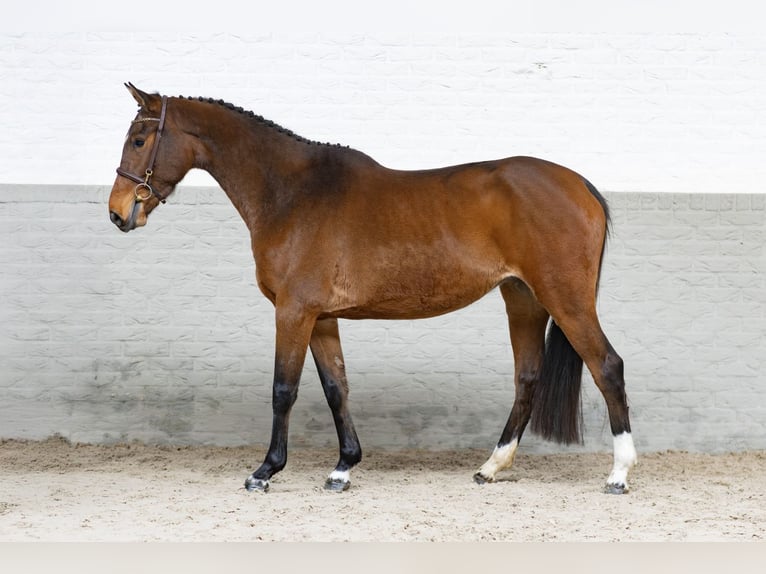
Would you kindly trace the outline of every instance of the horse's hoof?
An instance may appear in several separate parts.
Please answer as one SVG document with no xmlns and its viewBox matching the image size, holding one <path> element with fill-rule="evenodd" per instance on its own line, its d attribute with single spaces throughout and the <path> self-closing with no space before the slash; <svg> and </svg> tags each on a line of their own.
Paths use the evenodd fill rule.
<svg viewBox="0 0 766 574">
<path fill-rule="evenodd" d="M 608 483 L 605 487 L 604 492 L 608 494 L 628 494 L 629 490 L 626 484 L 622 483 L 617 484 L 613 483 Z"/>
<path fill-rule="evenodd" d="M 267 480 L 255 478 L 253 476 L 249 476 L 245 482 L 245 487 L 248 492 L 268 492 L 269 488 L 269 481 Z"/>
<path fill-rule="evenodd" d="M 481 472 L 476 472 L 473 476 L 473 481 L 477 484 L 482 485 L 493 482 L 493 480 L 484 476 Z"/>
<path fill-rule="evenodd" d="M 338 479 L 328 478 L 325 482 L 324 488 L 329 491 L 336 492 L 344 492 L 350 488 L 350 481 Z"/>
</svg>

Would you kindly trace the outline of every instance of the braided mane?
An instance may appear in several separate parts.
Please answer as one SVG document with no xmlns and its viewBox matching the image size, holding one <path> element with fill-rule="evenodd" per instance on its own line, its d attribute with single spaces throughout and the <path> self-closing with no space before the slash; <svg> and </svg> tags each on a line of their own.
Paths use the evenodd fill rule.
<svg viewBox="0 0 766 574">
<path fill-rule="evenodd" d="M 220 99 L 207 98 L 201 97 L 190 97 L 178 96 L 183 99 L 202 102 L 221 106 L 229 110 L 243 115 L 255 121 L 260 124 L 276 131 L 281 134 L 286 135 L 295 140 L 310 145 L 318 145 L 336 147 L 349 147 L 339 144 L 323 143 L 305 138 L 286 128 L 253 112 Z"/>
</svg>

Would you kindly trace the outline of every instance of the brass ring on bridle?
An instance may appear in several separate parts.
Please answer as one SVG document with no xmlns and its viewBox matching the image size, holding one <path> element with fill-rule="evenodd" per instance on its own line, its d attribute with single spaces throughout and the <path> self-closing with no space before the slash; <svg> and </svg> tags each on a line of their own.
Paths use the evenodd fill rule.
<svg viewBox="0 0 766 574">
<path fill-rule="evenodd" d="M 142 202 L 147 200 L 154 194 L 153 190 L 149 184 L 145 183 L 139 183 L 134 190 L 135 197 L 137 202 Z M 146 189 L 146 194 L 144 197 L 141 193 L 141 190 Z"/>
</svg>

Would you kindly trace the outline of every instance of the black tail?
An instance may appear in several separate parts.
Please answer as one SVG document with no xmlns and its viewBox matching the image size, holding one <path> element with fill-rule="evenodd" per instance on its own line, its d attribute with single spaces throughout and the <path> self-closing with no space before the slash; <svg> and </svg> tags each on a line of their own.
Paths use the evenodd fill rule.
<svg viewBox="0 0 766 574">
<path fill-rule="evenodd" d="M 540 378 L 534 392 L 531 419 L 531 430 L 546 439 L 568 444 L 582 441 L 581 434 L 582 420 L 580 395 L 583 361 L 573 348 L 563 332 L 555 322 L 551 322 L 546 339 L 543 363 Z"/>
<path fill-rule="evenodd" d="M 551 321 L 546 339 L 543 363 L 539 380 L 534 392 L 531 419 L 531 430 L 546 439 L 568 444 L 577 442 L 582 443 L 581 385 L 583 361 L 571 345 L 563 332 L 555 322 Z M 600 275 L 607 238 L 610 230 L 610 215 L 606 200 L 590 182 L 583 178 L 584 183 L 592 195 L 599 201 L 605 216 L 605 237 L 600 256 L 599 271 Z"/>
</svg>

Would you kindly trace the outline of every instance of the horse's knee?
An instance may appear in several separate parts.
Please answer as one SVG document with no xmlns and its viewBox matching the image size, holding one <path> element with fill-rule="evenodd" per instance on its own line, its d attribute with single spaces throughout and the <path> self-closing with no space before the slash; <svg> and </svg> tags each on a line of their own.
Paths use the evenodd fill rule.
<svg viewBox="0 0 766 574">
<path fill-rule="evenodd" d="M 274 384 L 272 398 L 272 407 L 274 412 L 278 414 L 284 414 L 288 412 L 297 399 L 298 390 L 297 385 L 292 385 L 277 381 Z"/>
</svg>

